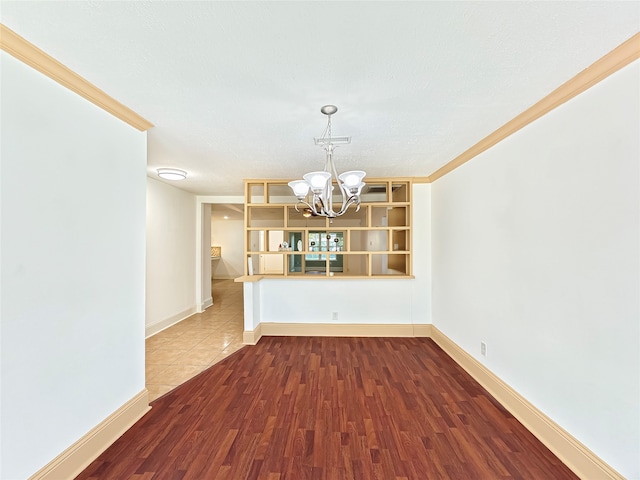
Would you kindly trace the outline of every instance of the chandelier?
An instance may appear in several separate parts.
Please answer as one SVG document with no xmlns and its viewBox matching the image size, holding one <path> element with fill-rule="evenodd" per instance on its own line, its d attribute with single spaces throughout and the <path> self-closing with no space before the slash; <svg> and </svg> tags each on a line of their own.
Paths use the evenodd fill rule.
<svg viewBox="0 0 640 480">
<path fill-rule="evenodd" d="M 360 194 L 365 184 L 362 180 L 367 174 L 363 171 L 349 171 L 338 175 L 333 158 L 333 153 L 337 144 L 347 144 L 351 142 L 351 137 L 341 137 L 331 138 L 331 116 L 338 111 L 335 105 L 326 105 L 321 108 L 322 113 L 328 116 L 327 126 L 321 138 L 314 138 L 315 144 L 320 146 L 325 150 L 326 158 L 324 170 L 311 172 L 304 175 L 302 180 L 296 180 L 288 183 L 298 200 L 295 207 L 297 212 L 299 203 L 305 205 L 303 216 L 322 216 L 333 218 L 343 215 L 351 204 L 357 205 L 356 212 L 360 207 Z M 334 187 L 332 178 L 334 178 L 342 194 L 342 206 L 337 212 L 333 210 L 333 201 L 332 196 Z"/>
</svg>

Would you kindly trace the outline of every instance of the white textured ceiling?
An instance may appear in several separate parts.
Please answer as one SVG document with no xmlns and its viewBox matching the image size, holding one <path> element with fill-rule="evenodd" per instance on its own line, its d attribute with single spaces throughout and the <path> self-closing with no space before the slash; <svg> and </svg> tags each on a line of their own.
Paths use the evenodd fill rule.
<svg viewBox="0 0 640 480">
<path fill-rule="evenodd" d="M 338 171 L 361 167 L 371 176 L 424 176 L 429 175 L 640 30 L 640 2 L 618 2 L 287 2 L 7 1 L 0 1 L 1 22 L 156 125 L 148 134 L 148 172 L 153 177 L 158 166 L 187 169 L 190 178 L 176 186 L 201 195 L 242 195 L 243 178 L 295 178 L 324 166 L 324 152 L 312 142 L 324 130 L 326 117 L 320 113 L 320 106 L 331 103 L 340 107 L 333 119 L 333 134 L 353 136 L 352 143 L 336 150 Z"/>
</svg>

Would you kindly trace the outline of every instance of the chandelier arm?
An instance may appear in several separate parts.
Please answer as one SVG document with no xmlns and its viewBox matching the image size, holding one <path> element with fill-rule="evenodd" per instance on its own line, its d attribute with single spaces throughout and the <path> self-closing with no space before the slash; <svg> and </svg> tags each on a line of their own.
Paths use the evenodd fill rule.
<svg viewBox="0 0 640 480">
<path fill-rule="evenodd" d="M 341 209 L 336 215 L 336 216 L 340 216 L 345 213 L 350 205 L 356 203 L 357 205 L 357 210 L 355 211 L 359 211 L 360 207 L 360 201 L 359 197 L 355 195 L 350 195 L 346 201 L 343 201 L 343 205 Z"/>
<path fill-rule="evenodd" d="M 338 183 L 341 191 L 342 193 L 342 205 L 340 211 L 341 212 L 339 215 L 343 214 L 352 202 L 349 202 L 353 197 L 348 190 L 344 185 L 345 184 L 338 179 Z"/>
<path fill-rule="evenodd" d="M 314 210 L 310 204 L 303 200 L 298 200 L 298 201 L 295 205 L 295 210 L 299 213 L 298 205 L 301 204 L 305 205 L 306 207 L 311 209 Z"/>
<path fill-rule="evenodd" d="M 322 212 L 326 211 L 326 206 L 323 200 L 321 195 L 318 195 L 314 194 L 313 197 L 312 207 L 311 207 L 314 215 L 319 216 L 327 216 L 322 214 Z M 319 213 L 317 208 L 318 204 L 320 205 L 321 210 Z"/>
<path fill-rule="evenodd" d="M 347 204 L 347 199 L 350 195 L 337 173 L 337 170 L 335 166 L 333 159 L 332 153 L 327 152 L 328 161 L 330 164 L 332 174 L 335 178 L 339 188 L 342 194 L 342 204 L 339 213 L 336 214 L 332 209 L 332 204 L 331 207 L 331 213 L 335 216 L 339 216 L 343 214 L 348 206 Z"/>
<path fill-rule="evenodd" d="M 333 211 L 332 202 L 332 194 L 330 191 L 323 201 L 323 199 L 320 196 L 319 201 L 321 205 L 323 213 L 318 213 L 318 215 L 325 216 L 330 218 L 334 218 L 338 215 Z"/>
</svg>

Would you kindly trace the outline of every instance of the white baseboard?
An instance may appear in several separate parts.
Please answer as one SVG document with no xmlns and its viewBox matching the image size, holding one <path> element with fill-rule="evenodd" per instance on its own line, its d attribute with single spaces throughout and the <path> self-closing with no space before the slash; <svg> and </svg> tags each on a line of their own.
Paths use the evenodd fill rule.
<svg viewBox="0 0 640 480">
<path fill-rule="evenodd" d="M 144 389 L 109 416 L 32 476 L 28 480 L 50 480 L 73 479 L 80 473 L 105 450 L 150 410 L 148 398 L 148 391 Z"/>
<path fill-rule="evenodd" d="M 201 311 L 203 311 L 207 308 L 213 305 L 213 299 L 212 297 L 208 297 L 202 304 L 201 307 Z"/>
<path fill-rule="evenodd" d="M 623 476 L 606 463 L 579 441 L 528 401 L 491 371 L 455 343 L 434 326 L 431 326 L 431 337 L 446 353 L 480 384 L 539 440 L 579 477 L 583 479 L 614 480 L 624 480 Z"/>
<path fill-rule="evenodd" d="M 197 312 L 196 305 L 185 310 L 171 316 L 167 318 L 145 326 L 145 337 L 148 338 L 158 333 L 163 330 L 172 326 L 189 317 Z"/>
</svg>

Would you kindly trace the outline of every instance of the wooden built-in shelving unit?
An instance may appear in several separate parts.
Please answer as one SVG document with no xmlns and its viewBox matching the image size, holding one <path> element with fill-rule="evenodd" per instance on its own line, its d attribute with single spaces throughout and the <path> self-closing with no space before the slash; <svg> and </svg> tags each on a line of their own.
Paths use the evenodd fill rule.
<svg viewBox="0 0 640 480">
<path fill-rule="evenodd" d="M 353 206 L 342 216 L 332 219 L 324 217 L 303 216 L 303 206 L 299 205 L 299 212 L 295 209 L 296 198 L 285 180 L 245 180 L 245 275 L 258 275 L 271 277 L 310 278 L 360 278 L 364 277 L 403 278 L 412 276 L 411 233 L 411 180 L 402 178 L 386 179 L 367 179 L 367 184 L 361 194 L 361 205 L 359 211 Z M 342 200 L 337 186 L 334 190 L 334 203 L 339 204 Z"/>
</svg>

